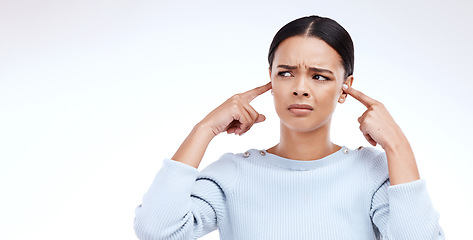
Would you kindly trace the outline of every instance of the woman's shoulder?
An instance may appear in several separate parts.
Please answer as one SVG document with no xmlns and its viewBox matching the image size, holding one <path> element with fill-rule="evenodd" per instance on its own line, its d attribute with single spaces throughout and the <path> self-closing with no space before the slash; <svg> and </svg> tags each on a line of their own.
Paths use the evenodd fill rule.
<svg viewBox="0 0 473 240">
<path fill-rule="evenodd" d="M 210 180 L 214 182 L 223 188 L 231 187 L 237 178 L 238 172 L 238 158 L 241 157 L 242 153 L 231 153 L 229 152 L 224 154 L 217 160 L 211 163 L 200 171 L 197 179 L 205 179 Z"/>
<path fill-rule="evenodd" d="M 211 163 L 200 172 L 203 173 L 217 171 L 225 171 L 223 172 L 234 171 L 237 167 L 238 159 L 243 157 L 244 153 L 236 153 L 228 152 L 226 153 L 225 153 L 219 158 L 215 161 Z"/>
<path fill-rule="evenodd" d="M 246 159 L 251 159 L 251 156 L 258 155 L 260 155 L 256 153 L 263 153 L 263 151 L 256 149 L 252 149 L 247 150 L 249 151 L 235 153 L 231 152 L 224 153 L 219 159 L 213 162 L 201 171 L 201 173 L 214 172 L 225 172 L 227 173 L 235 171 L 238 167 L 238 164 L 242 162 L 240 161 Z"/>
<path fill-rule="evenodd" d="M 386 162 L 386 155 L 384 151 L 377 149 L 373 147 L 366 147 L 362 146 L 352 152 L 356 153 L 355 157 L 362 161 L 366 161 L 370 163 L 374 163 L 372 162 L 379 163 Z"/>
<path fill-rule="evenodd" d="M 357 148 L 352 150 L 353 151 L 364 154 L 366 156 L 375 156 L 383 153 L 385 152 L 374 147 L 368 146 L 361 146 Z"/>
<path fill-rule="evenodd" d="M 357 161 L 362 164 L 368 169 L 371 176 L 375 179 L 380 181 L 384 181 L 389 178 L 387 159 L 385 152 L 381 150 L 377 149 L 373 147 L 361 147 L 354 151 L 355 157 Z"/>
</svg>

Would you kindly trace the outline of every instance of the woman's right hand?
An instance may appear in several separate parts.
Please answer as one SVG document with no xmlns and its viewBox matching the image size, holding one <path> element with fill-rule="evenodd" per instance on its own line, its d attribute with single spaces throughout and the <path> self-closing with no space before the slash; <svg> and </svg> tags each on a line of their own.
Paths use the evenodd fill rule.
<svg viewBox="0 0 473 240">
<path fill-rule="evenodd" d="M 222 132 L 226 131 L 229 134 L 233 133 L 237 135 L 241 135 L 248 131 L 252 127 L 254 123 L 258 123 L 264 121 L 265 117 L 263 114 L 259 114 L 249 103 L 255 98 L 261 94 L 271 89 L 271 82 L 243 93 L 236 94 L 228 99 L 218 107 L 208 114 L 200 123 L 202 125 L 208 127 L 213 134 L 215 136 Z"/>
<path fill-rule="evenodd" d="M 171 159 L 184 163 L 193 167 L 198 168 L 210 141 L 217 135 L 222 132 L 233 133 L 240 135 L 249 130 L 254 123 L 265 121 L 265 116 L 255 111 L 249 104 L 252 100 L 261 94 L 271 89 L 271 82 L 269 83 L 246 92 L 234 95 L 207 115 L 202 121 L 195 125 L 191 132 L 184 141 Z"/>
</svg>

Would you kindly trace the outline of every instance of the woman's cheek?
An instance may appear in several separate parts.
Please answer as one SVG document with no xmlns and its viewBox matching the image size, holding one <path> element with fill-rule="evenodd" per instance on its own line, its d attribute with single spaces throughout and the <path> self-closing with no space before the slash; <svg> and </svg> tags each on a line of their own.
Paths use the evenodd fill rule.
<svg viewBox="0 0 473 240">
<path fill-rule="evenodd" d="M 275 109 L 279 117 L 284 111 L 282 110 L 285 108 L 284 105 L 283 100 L 281 96 L 281 93 L 276 89 L 275 91 L 273 88 L 273 94 Z"/>
</svg>

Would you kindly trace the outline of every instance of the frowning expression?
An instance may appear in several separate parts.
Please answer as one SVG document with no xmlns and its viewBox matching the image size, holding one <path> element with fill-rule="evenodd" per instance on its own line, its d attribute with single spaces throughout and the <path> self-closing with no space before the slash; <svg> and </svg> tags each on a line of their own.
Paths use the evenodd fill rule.
<svg viewBox="0 0 473 240">
<path fill-rule="evenodd" d="M 338 53 L 324 41 L 317 38 L 311 37 L 295 36 L 287 39 L 280 43 L 275 53 L 273 64 L 270 70 L 274 100 L 276 111 L 281 121 L 284 126 L 296 131 L 306 132 L 315 130 L 323 126 L 329 126 L 332 114 L 339 99 L 344 97 L 342 90 L 342 85 L 346 79 L 344 77 L 345 72 L 343 68 L 341 59 Z"/>
</svg>

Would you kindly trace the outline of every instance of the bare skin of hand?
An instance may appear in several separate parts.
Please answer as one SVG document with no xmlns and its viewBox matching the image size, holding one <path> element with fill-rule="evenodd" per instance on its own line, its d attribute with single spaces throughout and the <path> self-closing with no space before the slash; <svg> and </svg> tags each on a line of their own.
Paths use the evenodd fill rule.
<svg viewBox="0 0 473 240">
<path fill-rule="evenodd" d="M 257 112 L 249 103 L 258 96 L 271 89 L 271 82 L 243 93 L 237 94 L 231 97 L 211 112 L 200 122 L 195 126 L 174 155 L 172 159 L 194 167 L 198 168 L 205 152 L 211 140 L 220 133 L 225 131 L 229 134 L 233 133 L 237 135 L 241 135 L 248 131 L 254 124 L 265 120 L 265 116 Z"/>
<path fill-rule="evenodd" d="M 249 103 L 259 95 L 271 89 L 271 83 L 255 88 L 246 92 L 234 95 L 206 116 L 201 122 L 201 124 L 208 126 L 215 136 L 222 132 L 226 131 L 229 134 L 233 133 L 237 135 L 241 135 L 248 131 L 252 127 L 254 123 L 258 123 L 264 121 L 266 117 L 262 114 L 259 114 Z"/>
<path fill-rule="evenodd" d="M 383 104 L 369 97 L 363 93 L 348 86 L 349 85 L 343 85 L 343 91 L 351 96 L 367 107 L 367 110 L 357 119 L 360 124 L 360 129 L 364 136 L 371 145 L 376 146 L 378 143 L 385 151 L 387 156 L 390 180 L 392 186 L 393 185 L 414 181 L 420 179 L 418 170 L 413 151 L 407 139 L 402 131 Z"/>
</svg>

